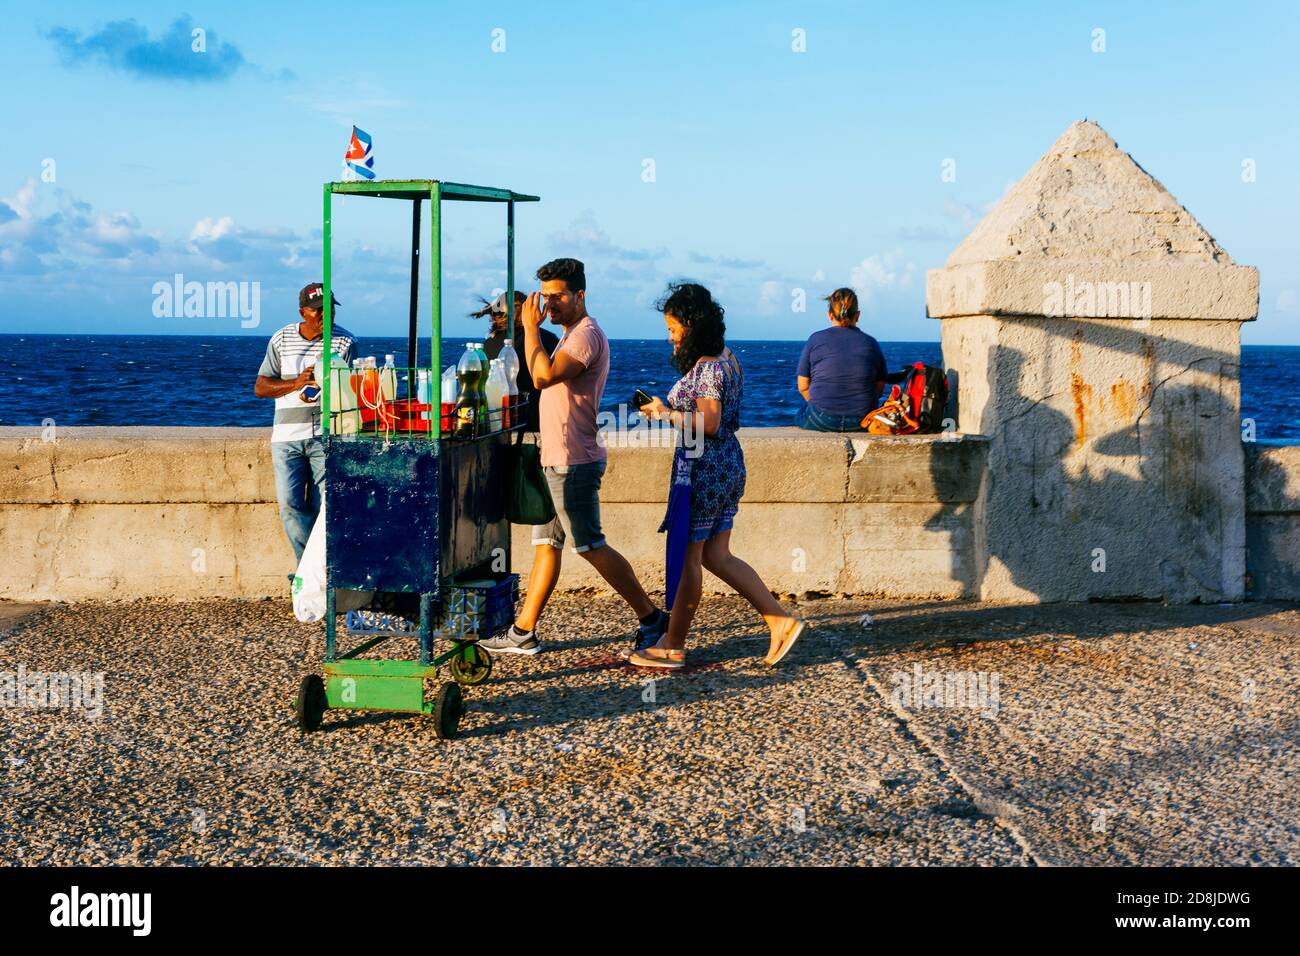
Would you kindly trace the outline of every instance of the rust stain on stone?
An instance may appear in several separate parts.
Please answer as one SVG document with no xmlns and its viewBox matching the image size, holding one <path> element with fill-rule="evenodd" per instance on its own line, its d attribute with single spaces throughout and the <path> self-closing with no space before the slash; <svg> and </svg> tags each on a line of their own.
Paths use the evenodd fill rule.
<svg viewBox="0 0 1300 956">
<path fill-rule="evenodd" d="M 1111 394 L 1117 418 L 1122 420 L 1133 419 L 1136 410 L 1137 402 L 1137 394 L 1135 386 L 1122 379 L 1111 386 Z"/>
<path fill-rule="evenodd" d="M 1144 399 L 1150 398 L 1153 393 L 1156 369 L 1155 344 L 1151 339 L 1144 337 L 1139 341 L 1145 380 L 1141 388 L 1141 394 Z"/>
<path fill-rule="evenodd" d="M 1071 391 L 1073 396 L 1076 422 L 1075 431 L 1077 444 L 1082 445 L 1086 438 L 1086 403 L 1091 400 L 1092 391 L 1091 386 L 1084 382 L 1081 376 L 1077 373 L 1071 373 Z"/>
</svg>

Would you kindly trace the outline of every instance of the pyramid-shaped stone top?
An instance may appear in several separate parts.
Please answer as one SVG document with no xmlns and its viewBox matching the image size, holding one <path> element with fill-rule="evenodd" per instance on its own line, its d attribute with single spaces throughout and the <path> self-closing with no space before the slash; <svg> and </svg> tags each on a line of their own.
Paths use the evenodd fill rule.
<svg viewBox="0 0 1300 956">
<path fill-rule="evenodd" d="M 998 260 L 1048 260 L 1134 262 L 1232 265 L 1232 260 L 1199 223 L 1158 181 L 1145 171 L 1095 122 L 1081 121 L 1071 125 L 1027 174 L 1010 190 L 947 259 L 947 267 Z"/>
</svg>

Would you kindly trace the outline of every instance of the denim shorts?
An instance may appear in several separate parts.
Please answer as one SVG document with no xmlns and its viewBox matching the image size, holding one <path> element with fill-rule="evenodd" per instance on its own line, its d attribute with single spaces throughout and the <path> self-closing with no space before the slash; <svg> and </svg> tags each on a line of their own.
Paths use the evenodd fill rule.
<svg viewBox="0 0 1300 956">
<path fill-rule="evenodd" d="M 571 537 L 574 551 L 580 553 L 604 546 L 606 542 L 600 528 L 600 513 L 599 490 L 607 462 L 599 461 L 565 466 L 543 467 L 557 515 L 549 524 L 533 526 L 532 545 L 544 544 L 561 550 Z"/>
</svg>

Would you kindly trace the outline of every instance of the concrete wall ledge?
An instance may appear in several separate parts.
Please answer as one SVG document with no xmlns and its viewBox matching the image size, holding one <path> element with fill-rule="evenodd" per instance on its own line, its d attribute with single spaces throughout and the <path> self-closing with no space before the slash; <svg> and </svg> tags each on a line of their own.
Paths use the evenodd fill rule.
<svg viewBox="0 0 1300 956">
<path fill-rule="evenodd" d="M 1246 444 L 1246 512 L 1247 594 L 1258 600 L 1300 600 L 1300 446 L 1277 446 Z"/>
<path fill-rule="evenodd" d="M 276 510 L 268 428 L 59 428 L 48 441 L 39 427 L 0 428 L 0 542 L 9 563 L 0 581 L 0 598 L 21 600 L 284 595 L 293 562 Z M 973 573 L 971 507 L 980 491 L 989 441 L 977 435 L 883 437 L 809 432 L 794 428 L 741 429 L 749 480 L 732 544 L 779 593 L 867 593 L 897 596 L 958 597 L 969 593 Z M 652 590 L 662 590 L 663 537 L 655 532 L 664 509 L 672 448 L 626 446 L 627 433 L 613 436 L 602 494 L 604 531 Z M 599 587 L 604 584 L 583 560 L 567 556 L 561 589 Z M 515 569 L 526 574 L 531 561 L 530 528 L 514 529 Z M 710 590 L 726 590 L 720 582 L 708 580 Z"/>
<path fill-rule="evenodd" d="M 58 429 L 53 441 L 42 440 L 40 428 L 0 427 L 0 504 L 220 502 L 225 503 L 275 502 L 268 428 L 67 427 Z M 738 434 L 745 450 L 748 475 L 746 502 L 933 501 L 966 502 L 976 497 L 987 441 L 983 436 L 950 434 L 894 437 L 810 432 L 793 428 L 742 428 Z M 663 503 L 666 499 L 666 479 L 673 449 L 621 444 L 624 436 L 614 433 L 601 500 L 607 503 Z"/>
</svg>

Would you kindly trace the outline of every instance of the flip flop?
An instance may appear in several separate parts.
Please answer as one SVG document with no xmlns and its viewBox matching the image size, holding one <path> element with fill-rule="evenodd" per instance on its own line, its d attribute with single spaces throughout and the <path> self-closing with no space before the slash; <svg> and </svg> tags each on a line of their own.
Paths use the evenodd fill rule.
<svg viewBox="0 0 1300 956">
<path fill-rule="evenodd" d="M 679 669 L 685 666 L 685 659 L 686 653 L 684 649 L 664 649 L 653 645 L 631 655 L 628 659 L 628 663 L 636 666 L 666 669 Z"/>
<path fill-rule="evenodd" d="M 765 663 L 770 667 L 774 666 L 780 662 L 789 652 L 797 641 L 807 629 L 807 623 L 800 618 L 795 618 L 796 625 L 791 633 L 781 646 L 779 652 L 775 658 L 769 661 L 765 659 Z"/>
</svg>

